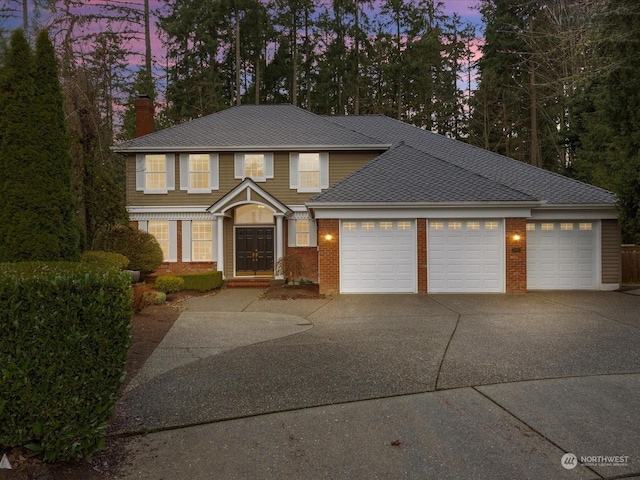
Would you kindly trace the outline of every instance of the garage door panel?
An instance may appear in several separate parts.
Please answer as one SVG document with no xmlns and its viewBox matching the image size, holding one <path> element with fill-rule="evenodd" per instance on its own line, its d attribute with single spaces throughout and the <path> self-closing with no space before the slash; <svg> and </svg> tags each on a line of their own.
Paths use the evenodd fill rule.
<svg viewBox="0 0 640 480">
<path fill-rule="evenodd" d="M 355 223 L 355 229 L 351 230 L 342 229 L 341 241 L 341 292 L 349 293 L 415 292 L 417 288 L 417 262 L 415 231 L 415 222 L 403 221 L 411 227 L 403 230 L 398 228 L 398 221 L 362 220 L 364 221 L 349 221 L 350 227 Z"/>
<path fill-rule="evenodd" d="M 447 220 L 429 222 L 427 243 L 428 255 L 428 288 L 430 292 L 504 292 L 504 247 L 503 222 L 494 220 Z M 456 229 L 448 228 L 454 225 L 461 227 Z"/>
<path fill-rule="evenodd" d="M 596 230 L 579 230 L 577 222 L 529 222 L 531 226 L 527 233 L 527 281 L 529 289 L 597 289 L 597 244 Z M 542 223 L 552 225 L 553 229 L 542 230 Z"/>
</svg>

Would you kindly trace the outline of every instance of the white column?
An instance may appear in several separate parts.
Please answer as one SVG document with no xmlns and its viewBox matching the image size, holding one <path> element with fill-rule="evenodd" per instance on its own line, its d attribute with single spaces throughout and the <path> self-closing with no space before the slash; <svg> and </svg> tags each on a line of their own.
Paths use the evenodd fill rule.
<svg viewBox="0 0 640 480">
<path fill-rule="evenodd" d="M 223 279 L 225 278 L 224 269 L 224 227 L 223 229 L 225 215 L 224 214 L 214 214 L 217 221 L 217 269 L 222 272 Z"/>
<path fill-rule="evenodd" d="M 275 213 L 276 225 L 276 256 L 275 258 L 276 262 L 282 258 L 284 254 L 284 244 L 283 225 L 283 221 L 284 213 Z M 276 277 L 278 280 L 284 278 L 283 274 L 277 274 Z"/>
</svg>

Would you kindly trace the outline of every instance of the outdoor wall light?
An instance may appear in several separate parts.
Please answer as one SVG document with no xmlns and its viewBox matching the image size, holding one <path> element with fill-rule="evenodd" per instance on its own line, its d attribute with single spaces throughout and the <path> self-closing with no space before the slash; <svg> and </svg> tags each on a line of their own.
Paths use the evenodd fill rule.
<svg viewBox="0 0 640 480">
<path fill-rule="evenodd" d="M 516 235 L 512 235 L 514 236 L 512 237 L 515 242 L 516 240 L 516 242 L 521 240 L 521 236 L 517 234 L 514 234 Z"/>
<path fill-rule="evenodd" d="M 333 238 L 334 237 L 330 234 L 326 234 L 324 237 L 326 241 L 331 241 Z"/>
</svg>

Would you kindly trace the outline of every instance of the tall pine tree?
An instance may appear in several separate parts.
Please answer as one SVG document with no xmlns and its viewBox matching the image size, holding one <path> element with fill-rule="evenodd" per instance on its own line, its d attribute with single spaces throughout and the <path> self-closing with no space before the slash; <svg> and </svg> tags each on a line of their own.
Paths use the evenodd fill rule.
<svg viewBox="0 0 640 480">
<path fill-rule="evenodd" d="M 39 34 L 35 59 L 22 30 L 17 30 L 12 35 L 0 84 L 0 108 L 4 113 L 0 126 L 0 196 L 3 200 L 0 216 L 0 261 L 41 260 L 67 260 L 77 258 L 80 251 L 80 235 L 73 209 L 73 199 L 71 193 L 71 164 L 68 139 L 62 106 L 62 98 L 53 48 L 46 33 Z"/>
</svg>

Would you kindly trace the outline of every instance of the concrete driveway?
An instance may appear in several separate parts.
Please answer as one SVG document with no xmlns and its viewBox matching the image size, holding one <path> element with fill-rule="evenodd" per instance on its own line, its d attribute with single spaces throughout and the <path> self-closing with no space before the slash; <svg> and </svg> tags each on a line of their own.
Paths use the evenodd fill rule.
<svg viewBox="0 0 640 480">
<path fill-rule="evenodd" d="M 611 292 L 558 292 L 517 295 L 341 295 L 329 300 L 266 301 L 258 299 L 258 290 L 225 290 L 215 296 L 193 299 L 118 406 L 122 433 L 141 433 L 130 443 L 128 464 L 122 471 L 123 478 L 341 478 L 492 478 L 610 478 L 640 474 L 640 296 Z M 568 457 L 564 468 L 560 459 L 569 452 L 578 458 Z"/>
</svg>

